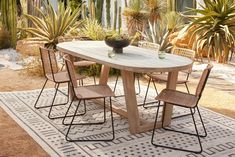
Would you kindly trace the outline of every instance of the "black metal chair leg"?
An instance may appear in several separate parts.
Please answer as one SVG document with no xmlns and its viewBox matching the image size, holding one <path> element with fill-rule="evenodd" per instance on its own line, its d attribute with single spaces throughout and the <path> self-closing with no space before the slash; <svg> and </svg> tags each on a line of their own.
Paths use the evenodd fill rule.
<svg viewBox="0 0 235 157">
<path fill-rule="evenodd" d="M 147 97 L 150 84 L 151 80 L 151 77 L 148 82 L 147 89 L 146 90 L 144 99 L 143 104 L 138 104 L 138 106 L 143 106 L 145 109 L 144 105 L 145 106 L 146 101 Z"/>
<path fill-rule="evenodd" d="M 198 114 L 202 125 L 204 130 L 205 135 L 200 135 L 200 137 L 206 137 L 207 136 L 207 132 L 202 118 L 198 107 L 197 105 L 196 109 L 197 107 Z M 195 109 L 194 108 L 194 112 L 193 115 L 195 113 Z"/>
<path fill-rule="evenodd" d="M 40 92 L 38 97 L 34 105 L 35 108 L 38 109 L 51 107 L 51 105 L 39 106 L 37 106 L 37 104 L 41 96 L 42 92 L 43 92 L 46 85 L 48 81 L 48 80 L 47 78 L 43 86 L 43 87 Z M 66 95 L 67 94 L 62 93 L 66 96 L 67 96 L 67 101 L 65 103 L 57 104 L 52 105 L 55 106 L 59 106 L 67 104 L 69 100 L 69 99 L 68 95 L 70 94 Z M 55 86 L 56 88 L 56 83 Z M 59 89 L 58 90 L 59 92 Z"/>
<path fill-rule="evenodd" d="M 73 97 L 66 112 L 64 118 L 63 116 L 62 124 L 65 125 L 65 124 L 64 121 L 65 123 L 65 118 L 66 118 L 69 111 L 73 103 L 74 99 L 74 97 Z"/>
<path fill-rule="evenodd" d="M 137 79 L 138 83 L 137 81 L 138 87 L 138 92 L 135 94 L 138 95 L 141 93 L 140 81 L 138 76 Z M 119 76 L 117 76 L 115 81 L 114 90 L 113 88 L 113 93 L 115 93 L 118 82 Z M 115 97 L 122 97 L 125 95 L 123 94 L 119 95 L 115 95 Z M 134 75 L 134 79 L 135 79 L 135 73 Z M 134 80 L 134 81 L 135 81 L 136 80 Z"/>
<path fill-rule="evenodd" d="M 76 139 L 74 140 L 68 137 L 70 130 L 72 125 L 89 125 L 100 124 L 99 122 L 97 123 L 86 123 L 74 124 L 73 122 L 75 118 L 77 112 L 81 102 L 81 100 L 79 100 L 79 102 L 74 114 L 70 123 L 69 127 L 65 136 L 65 139 L 70 142 L 83 142 L 98 141 L 111 141 L 113 140 L 115 136 L 114 131 L 113 116 L 112 109 L 111 96 L 110 99 L 110 106 L 111 116 L 112 134 L 112 138 L 110 139 L 100 139 L 84 140 Z M 105 107 L 106 109 L 105 104 L 105 97 L 104 100 L 104 112 L 106 112 Z M 106 113 L 104 113 L 104 121 L 106 121 Z"/>
<path fill-rule="evenodd" d="M 65 119 L 68 117 L 73 117 L 73 115 L 68 115 L 68 113 L 74 101 L 73 99 L 75 98 L 73 98 L 70 104 L 69 105 L 69 106 L 65 114 L 65 116 L 61 116 L 60 118 L 63 118 L 62 123 L 62 124 L 66 126 L 70 125 L 70 123 L 65 123 Z M 86 108 L 85 99 L 84 102 L 84 112 L 82 113 L 76 114 L 76 116 L 81 116 L 86 114 Z"/>
<path fill-rule="evenodd" d="M 186 81 L 185 86 L 186 88 L 188 93 L 190 94 L 190 92 Z"/>
<path fill-rule="evenodd" d="M 200 150 L 198 151 L 188 151 L 190 152 L 197 153 L 198 154 L 202 152 L 202 146 L 200 138 L 197 127 L 193 113 L 191 107 L 190 109 L 191 113 L 194 124 L 194 125 L 196 132 L 198 140 L 200 146 Z"/>
<path fill-rule="evenodd" d="M 52 109 L 54 102 L 56 98 L 57 92 L 60 85 L 60 84 L 59 82 L 56 86 L 56 90 L 54 94 L 52 102 L 50 108 L 48 115 L 48 118 L 50 119 L 54 119 L 56 118 L 52 118 L 50 114 L 51 114 Z"/>
<path fill-rule="evenodd" d="M 180 118 L 191 115 L 191 113 L 186 114 L 181 115 L 177 116 L 171 118 L 173 119 Z M 194 107 L 193 109 L 193 113 L 194 115 L 196 111 Z"/>
<path fill-rule="evenodd" d="M 65 126 L 70 125 L 93 125 L 97 124 L 95 125 L 104 124 L 106 121 L 106 110 L 105 97 L 104 100 L 104 120 L 102 121 L 96 122 L 82 123 L 72 123 L 74 124 L 68 123 L 64 123 L 63 121 L 63 125 L 67 125 Z M 79 114 L 75 116 L 80 116 L 85 114 L 86 113 L 86 109 L 85 108 L 85 113 Z M 85 101 L 84 99 L 84 106 L 86 106 Z M 66 114 L 66 117 L 70 117 L 72 116 L 67 116 Z"/>
<path fill-rule="evenodd" d="M 42 88 L 36 101 L 34 105 L 34 107 L 37 109 L 42 108 L 44 107 L 38 107 L 37 104 L 42 93 L 48 81 L 48 80 L 47 78 Z"/>
<path fill-rule="evenodd" d="M 118 81 L 119 77 L 118 74 L 115 81 L 114 90 L 113 88 L 113 93 L 115 93 Z"/>
<path fill-rule="evenodd" d="M 93 78 L 94 83 L 96 86 L 96 78 L 94 73 Z"/>
<path fill-rule="evenodd" d="M 52 108 L 55 106 L 58 106 L 58 104 L 53 104 L 50 108 L 48 115 L 49 119 L 53 119 L 51 120 L 56 119 L 64 118 L 65 116 L 61 116 L 51 117 Z M 68 104 L 69 100 L 69 88 L 68 86 L 68 91 L 67 102 L 62 104 L 59 105 L 64 105 Z M 77 115 L 75 116 L 80 116 L 85 114 L 86 112 L 86 107 L 84 103 L 84 112 Z M 68 115 L 66 114 L 66 117 L 72 117 L 72 115 Z M 57 91 L 59 91 L 58 87 L 59 88 L 58 86 Z M 69 87 L 69 82 L 68 85 Z"/>
<path fill-rule="evenodd" d="M 112 130 L 112 138 L 109 140 L 111 141 L 115 138 L 114 125 L 113 115 L 112 106 L 112 102 L 111 97 L 109 97 L 110 105 L 111 118 Z"/>
<path fill-rule="evenodd" d="M 200 150 L 198 151 L 191 150 L 178 148 L 174 147 L 167 146 L 163 145 L 161 145 L 154 143 L 154 137 L 156 137 L 155 133 L 156 131 L 156 127 L 157 119 L 159 111 L 160 105 L 158 105 L 158 107 L 155 120 L 152 136 L 151 141 L 152 145 L 156 146 L 157 147 L 167 148 L 170 149 L 183 151 L 187 152 L 196 153 L 198 154 L 202 152 L 202 147 L 200 139 L 200 135 L 199 135 L 195 120 L 192 109 L 190 107 L 190 110 L 193 121 L 196 133 L 197 134 L 186 133 L 188 132 L 183 132 L 171 129 L 166 128 L 165 129 L 163 125 L 164 121 L 164 116 L 163 114 L 162 123 L 161 122 L 163 129 L 167 130 L 168 131 L 172 131 L 185 134 L 192 135 L 196 136 L 197 137 L 200 148 Z"/>
<path fill-rule="evenodd" d="M 158 102 L 157 113 L 156 113 L 155 122 L 154 122 L 153 132 L 152 132 L 152 138 L 151 138 L 151 142 L 153 145 L 158 146 L 153 141 L 155 135 L 155 131 L 156 131 L 156 124 L 157 124 L 158 114 L 159 114 L 159 108 L 160 108 L 160 101 Z M 162 123 L 163 123 L 163 122 Z M 162 125 L 163 125 L 163 124 Z"/>
<path fill-rule="evenodd" d="M 135 94 L 138 95 L 142 92 L 141 91 L 140 82 L 139 75 L 134 74 L 134 79 L 137 78 L 138 90 L 139 91 Z"/>
<path fill-rule="evenodd" d="M 74 120 L 76 114 L 78 110 L 81 100 L 79 100 L 78 106 L 77 106 L 71 121 L 70 124 L 72 124 Z M 69 127 L 66 134 L 65 138 L 67 141 L 71 141 L 68 137 L 68 135 L 72 125 L 69 125 Z"/>
<path fill-rule="evenodd" d="M 153 84 L 157 95 L 158 95 L 158 92 L 154 81 L 151 77 L 148 82 L 147 88 L 145 94 L 144 100 L 143 103 L 139 104 L 138 105 L 138 106 L 142 106 L 146 109 L 152 107 L 156 107 L 156 105 L 153 105 L 147 106 L 145 105 L 151 104 L 159 102 L 155 100 L 153 101 L 146 102 L 149 89 L 151 81 L 152 81 Z"/>
</svg>

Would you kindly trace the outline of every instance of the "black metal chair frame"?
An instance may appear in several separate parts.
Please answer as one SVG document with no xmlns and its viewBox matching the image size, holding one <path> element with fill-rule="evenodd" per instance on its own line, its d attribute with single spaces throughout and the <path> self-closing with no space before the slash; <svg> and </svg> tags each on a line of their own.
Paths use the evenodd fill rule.
<svg viewBox="0 0 235 157">
<path fill-rule="evenodd" d="M 67 83 L 69 87 L 69 81 L 62 82 L 58 82 L 55 80 L 54 73 L 52 65 L 52 61 L 50 53 L 51 53 L 49 49 L 44 48 L 40 47 L 40 52 L 43 68 L 44 76 L 46 77 L 46 81 L 45 81 L 41 90 L 38 96 L 34 105 L 35 108 L 38 109 L 44 108 L 48 108 L 50 107 L 48 114 L 48 118 L 51 119 L 55 119 L 64 118 L 64 116 L 61 116 L 51 117 L 51 114 L 53 106 L 60 106 L 68 104 L 69 100 L 69 88 L 67 93 L 68 94 L 66 94 L 60 90 L 59 89 L 60 84 L 63 83 Z M 41 96 L 41 94 L 42 94 L 49 79 L 46 76 L 46 72 L 45 70 L 43 57 L 42 52 L 43 54 L 42 49 L 44 49 L 46 50 L 48 54 L 50 67 L 49 67 L 52 73 L 51 76 L 52 74 L 52 78 L 53 80 L 51 81 L 55 83 L 54 89 L 55 87 L 55 91 L 51 104 L 49 105 L 41 106 L 37 106 L 39 100 Z M 60 92 L 67 97 L 67 99 L 65 103 L 55 104 L 54 104 L 57 94 L 58 90 Z M 72 115 L 68 115 L 68 117 L 72 117 Z"/>
<path fill-rule="evenodd" d="M 112 133 L 112 137 L 108 139 L 92 139 L 88 140 L 76 139 L 72 139 L 69 137 L 69 133 L 73 125 L 100 125 L 105 123 L 106 121 L 106 108 L 105 97 L 100 97 L 104 99 L 104 106 L 103 104 L 104 110 L 104 120 L 100 122 L 101 121 L 97 122 L 81 123 L 73 123 L 76 116 L 80 116 L 86 114 L 86 107 L 85 100 L 97 99 L 101 99 L 99 98 L 81 99 L 77 98 L 75 92 L 76 94 L 72 81 L 71 81 L 72 79 L 70 73 L 69 68 L 67 68 L 70 80 L 71 88 L 72 88 L 73 96 L 72 100 L 66 112 L 64 118 L 63 116 L 62 124 L 68 126 L 69 126 L 67 132 L 65 136 L 65 139 L 70 142 L 82 142 L 107 141 L 111 141 L 115 138 L 114 127 L 113 119 L 112 102 L 111 97 L 109 97 L 110 106 L 111 118 Z M 68 113 L 75 99 L 79 100 L 78 101 L 78 104 L 72 117 L 72 119 L 70 123 L 65 123 L 66 118 L 72 116 L 68 116 Z M 84 101 L 85 112 L 80 114 L 77 114 L 78 110 L 82 100 Z M 68 67 L 68 63 L 65 61 L 67 67 Z"/>
<path fill-rule="evenodd" d="M 167 146 L 163 145 L 161 145 L 154 143 L 154 136 L 156 137 L 155 133 L 156 131 L 156 125 L 158 117 L 158 116 L 160 105 L 159 106 L 158 104 L 157 112 L 155 120 L 154 128 L 153 131 L 151 141 L 152 144 L 157 147 L 161 147 L 170 149 L 184 151 L 193 153 L 197 153 L 198 154 L 202 152 L 202 146 L 201 142 L 200 137 L 206 137 L 207 135 L 206 129 L 204 124 L 198 107 L 196 107 L 198 114 L 200 118 L 201 123 L 203 127 L 204 133 L 204 135 L 200 135 L 198 130 L 196 122 L 194 116 L 193 110 L 194 109 L 190 108 L 190 115 L 192 116 L 193 122 L 196 132 L 196 134 L 191 133 L 177 130 L 172 129 L 164 127 L 163 123 L 164 121 L 164 114 L 163 117 L 162 121 L 161 125 L 162 123 L 162 128 L 167 131 L 169 131 L 185 134 L 195 136 L 197 137 L 200 148 L 200 150 L 198 151 L 191 150 L 178 148 L 174 147 Z M 176 104 L 171 104 L 174 105 Z M 160 102 L 158 103 L 160 104 Z"/>
<path fill-rule="evenodd" d="M 156 125 L 158 117 L 160 105 L 160 101 L 159 101 L 157 109 L 156 117 L 155 118 L 154 129 L 153 129 L 151 141 L 152 145 L 156 146 L 157 147 L 161 147 L 176 150 L 184 151 L 193 153 L 197 153 L 198 154 L 202 152 L 202 146 L 201 142 L 200 137 L 205 137 L 207 136 L 207 132 L 204 124 L 198 107 L 198 103 L 201 97 L 201 95 L 203 91 L 209 76 L 210 72 L 211 69 L 207 69 L 208 71 L 207 75 L 206 76 L 205 80 L 202 87 L 201 93 L 199 95 L 196 105 L 194 107 L 190 107 L 182 106 L 179 104 L 174 104 L 170 103 L 170 104 L 190 109 L 190 113 L 192 117 L 194 126 L 195 127 L 196 135 L 195 133 L 191 133 L 177 130 L 164 127 L 164 119 L 165 115 L 163 113 L 162 118 L 162 122 L 161 124 L 163 129 L 167 131 L 170 131 L 185 134 L 195 136 L 197 137 L 200 149 L 197 151 L 186 149 L 179 148 L 167 146 L 166 145 L 162 145 L 154 143 L 154 138 L 156 130 Z M 193 109 L 195 109 L 195 107 L 197 111 L 204 131 L 204 135 L 200 135 L 198 130 L 194 115 Z M 168 101 L 167 103 L 169 103 Z"/>
<path fill-rule="evenodd" d="M 74 97 L 70 104 L 62 121 L 62 124 L 68 126 L 69 126 L 67 132 L 65 136 L 66 140 L 70 142 L 86 142 L 103 141 L 111 141 L 115 138 L 114 127 L 113 119 L 112 102 L 111 97 L 109 97 L 110 104 L 111 120 L 112 133 L 112 137 L 109 139 L 95 139 L 87 140 L 77 139 L 73 139 L 69 138 L 69 133 L 73 125 L 100 125 L 105 123 L 106 121 L 106 107 L 105 98 L 103 98 L 104 100 L 104 117 L 103 121 L 96 122 L 82 123 L 73 123 L 76 116 L 80 116 L 85 114 L 86 113 L 78 114 L 77 114 L 79 106 L 80 106 L 82 100 L 79 100 L 73 116 L 72 115 L 72 119 L 70 123 L 65 123 L 66 118 L 71 116 L 68 116 L 69 109 L 70 109 L 74 101 Z M 85 99 L 84 102 L 85 104 Z"/>
<path fill-rule="evenodd" d="M 160 102 L 158 100 L 154 100 L 146 103 L 147 95 L 148 95 L 149 87 L 151 82 L 153 83 L 154 87 L 155 90 L 157 95 L 158 95 L 158 92 L 155 81 L 150 77 L 148 83 L 144 99 L 144 102 L 140 104 L 138 104 L 138 106 L 142 106 L 146 109 L 154 107 L 158 107 L 158 105 L 149 105 L 152 104 Z M 174 119 L 179 118 L 191 115 L 191 113 L 187 113 L 189 114 L 185 114 L 173 117 L 171 118 Z M 188 83 L 184 83 L 186 87 L 188 93 L 190 94 L 187 84 Z M 187 79 L 186 77 L 187 81 L 189 77 L 189 74 L 187 74 Z M 195 109 L 193 109 L 193 114 L 195 113 Z M 160 105 L 161 107 L 164 105 Z"/>
</svg>

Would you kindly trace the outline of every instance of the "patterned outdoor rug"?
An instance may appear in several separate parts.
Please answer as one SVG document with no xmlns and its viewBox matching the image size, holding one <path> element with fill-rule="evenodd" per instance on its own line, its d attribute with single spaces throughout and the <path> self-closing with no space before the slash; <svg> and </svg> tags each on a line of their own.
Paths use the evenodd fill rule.
<svg viewBox="0 0 235 157">
<path fill-rule="evenodd" d="M 65 134 L 67 131 L 67 127 L 61 124 L 61 119 L 54 120 L 50 120 L 47 118 L 48 108 L 36 110 L 33 106 L 40 90 L 35 90 L 33 91 L 12 92 L 4 93 L 0 93 L 0 106 L 23 128 L 27 131 L 29 135 L 33 137 L 51 156 L 61 156 L 94 157 L 98 156 L 103 157 L 105 156 L 110 157 L 120 156 L 118 157 L 144 157 L 157 156 L 168 157 L 173 156 L 202 157 L 206 156 L 215 157 L 220 157 L 224 156 L 231 157 L 235 157 L 235 120 L 221 115 L 201 107 L 201 113 L 204 119 L 208 134 L 206 138 L 201 139 L 204 150 L 201 154 L 195 154 L 161 148 L 157 148 L 151 145 L 150 141 L 152 132 L 151 131 L 134 135 L 129 134 L 127 119 L 124 118 L 114 113 L 115 139 L 111 142 L 67 142 L 65 139 Z M 107 113 L 107 121 L 104 125 L 88 126 L 73 126 L 71 132 L 70 137 L 73 138 L 83 137 L 89 139 L 104 137 L 110 138 L 111 132 L 111 126 L 109 112 Z M 198 149 L 197 140 L 186 135 L 182 135 L 164 131 L 160 129 L 157 130 L 159 141 L 163 144 L 173 145 L 178 147 Z M 103 114 L 103 109 L 101 105 L 98 105 L 91 101 L 87 102 L 87 116 L 77 117 L 76 121 L 87 121 L 88 119 L 97 120 L 102 118 Z M 179 118 L 172 121 L 172 127 L 193 132 L 194 129 L 191 117 L 187 116 L 188 117 Z M 145 109 L 140 106 L 141 117 L 149 121 L 154 120 L 156 108 Z M 38 103 L 43 106 L 51 102 L 47 99 L 52 97 L 53 93 L 53 89 L 49 89 L 42 95 L 42 100 Z M 67 106 L 59 106 L 55 108 L 54 107 L 52 116 L 64 115 Z M 112 99 L 114 104 L 125 105 L 123 97 Z M 174 108 L 174 116 L 189 112 L 180 108 Z M 57 102 L 65 102 L 66 100 L 62 94 L 57 98 Z M 153 98 L 155 95 L 154 91 L 151 91 L 149 96 Z M 138 101 L 143 100 L 143 95 L 138 95 Z M 81 104 L 80 113 L 84 109 Z M 123 91 L 120 89 L 116 92 Z M 199 130 L 201 131 L 201 126 Z"/>
</svg>

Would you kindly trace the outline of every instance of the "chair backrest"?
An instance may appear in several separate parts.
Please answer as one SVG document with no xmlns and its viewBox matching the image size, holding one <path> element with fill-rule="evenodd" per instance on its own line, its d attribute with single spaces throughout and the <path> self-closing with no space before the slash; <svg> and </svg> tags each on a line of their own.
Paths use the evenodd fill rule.
<svg viewBox="0 0 235 157">
<path fill-rule="evenodd" d="M 178 55 L 189 58 L 193 60 L 194 60 L 195 56 L 195 51 L 190 49 L 183 48 L 177 47 L 175 47 L 172 51 L 172 53 Z"/>
<path fill-rule="evenodd" d="M 181 56 L 186 57 L 194 61 L 195 57 L 195 51 L 190 49 L 182 48 L 178 47 L 174 47 L 176 48 L 173 48 L 172 53 L 173 54 Z M 192 65 L 191 68 L 187 69 L 188 70 L 184 70 L 181 72 L 190 73 L 192 72 Z"/>
<path fill-rule="evenodd" d="M 40 54 L 42 62 L 43 69 L 45 77 L 48 74 L 52 74 L 54 80 L 54 74 L 58 72 L 59 71 L 57 63 L 56 56 L 54 50 L 41 47 L 39 48 L 40 50 Z"/>
<path fill-rule="evenodd" d="M 77 86 L 77 81 L 75 72 L 75 68 L 74 67 L 73 62 L 69 55 L 65 54 L 63 57 L 63 58 L 65 62 L 66 67 L 67 69 L 71 84 L 72 84 L 73 89 L 77 87 L 78 85 Z"/>
<path fill-rule="evenodd" d="M 195 95 L 199 97 L 200 98 L 201 96 L 207 81 L 211 70 L 213 66 L 214 65 L 208 64 L 206 68 L 204 70 L 201 76 L 200 80 L 196 89 Z"/>
<path fill-rule="evenodd" d="M 140 47 L 154 50 L 158 51 L 160 47 L 160 45 L 156 43 L 153 43 L 145 41 L 139 41 L 138 43 L 138 47 Z"/>
</svg>

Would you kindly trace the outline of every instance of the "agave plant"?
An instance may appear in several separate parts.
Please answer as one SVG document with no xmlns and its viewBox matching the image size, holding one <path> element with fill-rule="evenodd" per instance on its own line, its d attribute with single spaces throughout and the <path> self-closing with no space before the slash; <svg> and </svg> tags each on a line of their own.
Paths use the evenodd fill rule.
<svg viewBox="0 0 235 157">
<path fill-rule="evenodd" d="M 123 14 L 126 18 L 127 20 L 127 24 L 128 30 L 130 35 L 134 35 L 137 31 L 142 31 L 146 22 L 146 20 L 148 16 L 147 12 L 143 10 L 143 4 L 141 0 L 131 0 L 129 6 L 125 8 Z"/>
<path fill-rule="evenodd" d="M 27 14 L 23 15 L 27 18 L 33 23 L 33 27 L 25 28 L 20 28 L 30 33 L 35 37 L 32 39 L 36 40 L 43 41 L 47 44 L 44 45 L 49 48 L 53 48 L 55 49 L 59 37 L 64 35 L 70 31 L 78 27 L 80 23 L 80 22 L 77 21 L 77 19 L 80 14 L 80 8 L 78 7 L 72 11 L 70 7 L 68 5 L 66 9 L 65 8 L 63 2 L 59 2 L 58 5 L 58 11 L 55 11 L 55 10 L 50 3 L 44 3 L 45 9 L 43 10 L 38 9 L 40 8 L 36 8 L 36 9 L 39 14 L 39 17 Z"/>
<path fill-rule="evenodd" d="M 169 41 L 169 36 L 170 32 L 168 31 L 167 24 L 163 21 L 158 20 L 153 22 L 148 21 L 148 23 L 149 29 L 146 29 L 142 34 L 142 35 L 146 41 L 147 41 L 159 44 L 160 46 L 159 51 L 167 51 L 167 52 L 171 50 L 172 46 L 172 45 Z"/>
<path fill-rule="evenodd" d="M 200 17 L 196 18 L 192 23 L 190 27 L 193 28 L 192 39 L 196 34 L 196 38 L 195 47 L 198 49 L 202 49 L 206 48 L 208 53 L 209 58 L 211 54 L 217 61 L 221 62 L 225 62 L 228 60 L 229 50 L 229 49 L 234 47 L 235 41 L 235 5 L 233 0 L 204 0 L 204 2 L 205 6 L 201 6 L 202 9 L 192 9 L 192 12 L 193 11 L 200 14 Z"/>
</svg>

